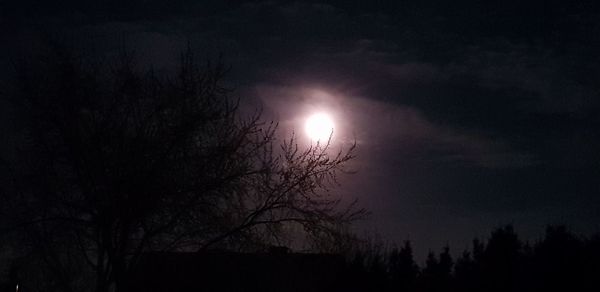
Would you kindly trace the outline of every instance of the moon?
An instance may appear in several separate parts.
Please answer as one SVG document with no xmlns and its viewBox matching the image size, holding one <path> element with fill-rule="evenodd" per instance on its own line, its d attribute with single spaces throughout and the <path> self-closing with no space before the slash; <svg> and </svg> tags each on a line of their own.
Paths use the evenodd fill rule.
<svg viewBox="0 0 600 292">
<path fill-rule="evenodd" d="M 312 141 L 317 142 L 327 142 L 333 133 L 334 127 L 334 123 L 332 119 L 328 114 L 324 113 L 315 113 L 308 118 L 305 123 L 305 131 L 307 135 Z"/>
</svg>

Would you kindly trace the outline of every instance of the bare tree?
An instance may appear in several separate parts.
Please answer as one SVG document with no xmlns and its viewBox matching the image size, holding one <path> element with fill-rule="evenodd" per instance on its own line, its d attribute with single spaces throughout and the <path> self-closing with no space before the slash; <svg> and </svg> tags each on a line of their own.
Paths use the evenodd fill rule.
<svg viewBox="0 0 600 292">
<path fill-rule="evenodd" d="M 352 148 L 335 152 L 328 143 L 302 148 L 293 137 L 280 142 L 276 138 L 277 123 L 262 122 L 260 111 L 244 118 L 229 91 L 221 85 L 226 69 L 221 62 L 200 65 L 189 50 L 181 55 L 180 65 L 176 73 L 164 76 L 141 68 L 130 54 L 122 54 L 118 61 L 105 66 L 62 51 L 42 60 L 19 66 L 17 87 L 11 97 L 23 120 L 27 143 L 22 144 L 18 181 L 5 202 L 13 206 L 13 220 L 23 231 L 25 241 L 52 267 L 61 291 L 73 290 L 72 261 L 85 262 L 94 273 L 96 291 L 120 290 L 127 274 L 143 252 L 174 250 L 197 251 L 215 247 L 243 250 L 270 243 L 284 234 L 288 224 L 300 225 L 308 237 L 335 233 L 342 226 L 366 214 L 354 204 L 344 207 L 329 189 L 337 184 L 336 176 L 352 157 Z"/>
</svg>

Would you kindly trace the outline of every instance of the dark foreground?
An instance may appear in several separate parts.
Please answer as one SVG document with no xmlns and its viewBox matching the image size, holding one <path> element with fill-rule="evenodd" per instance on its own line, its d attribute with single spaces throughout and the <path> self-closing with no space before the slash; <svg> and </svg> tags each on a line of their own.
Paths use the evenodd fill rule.
<svg viewBox="0 0 600 292">
<path fill-rule="evenodd" d="M 490 238 L 484 241 L 474 240 L 472 248 L 463 252 L 457 259 L 453 258 L 447 246 L 438 254 L 431 252 L 424 266 L 420 267 L 414 262 L 410 241 L 399 247 L 385 248 L 379 244 L 365 244 L 346 255 L 293 253 L 284 248 L 278 248 L 262 253 L 243 253 L 220 251 L 197 253 L 147 253 L 142 256 L 136 269 L 129 275 L 127 285 L 119 290 L 132 292 L 195 291 L 558 291 L 598 291 L 600 281 L 600 236 L 582 237 L 572 234 L 564 227 L 548 227 L 544 238 L 534 243 L 523 243 L 510 225 L 491 232 Z M 2 286 L 4 291 L 15 291 L 16 285 L 20 285 L 19 291 L 37 291 L 33 284 L 36 280 L 36 266 L 28 263 L 26 257 L 12 263 L 8 279 Z"/>
</svg>

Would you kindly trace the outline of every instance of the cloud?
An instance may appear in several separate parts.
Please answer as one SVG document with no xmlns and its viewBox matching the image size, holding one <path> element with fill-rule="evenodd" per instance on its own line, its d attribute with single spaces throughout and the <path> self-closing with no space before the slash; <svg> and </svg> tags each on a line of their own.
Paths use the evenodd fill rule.
<svg viewBox="0 0 600 292">
<path fill-rule="evenodd" d="M 482 38 L 471 45 L 465 45 L 448 30 L 440 30 L 432 35 L 432 29 L 450 20 L 438 19 L 430 23 L 407 22 L 385 11 L 369 12 L 351 11 L 326 3 L 254 1 L 228 7 L 211 14 L 190 14 L 157 20 L 139 19 L 92 22 L 64 30 L 77 39 L 90 38 L 104 50 L 119 50 L 124 39 L 128 40 L 145 61 L 167 67 L 175 65 L 177 50 L 185 47 L 187 40 L 196 48 L 224 52 L 228 63 L 232 65 L 231 83 L 243 88 L 264 85 L 295 88 L 307 87 L 322 88 L 363 100 L 377 120 L 364 119 L 378 130 L 399 128 L 399 135 L 383 134 L 393 146 L 398 140 L 404 142 L 394 147 L 403 149 L 421 140 L 428 153 L 448 163 L 469 161 L 487 167 L 504 167 L 530 164 L 541 159 L 552 159 L 557 153 L 539 155 L 537 143 L 552 134 L 549 125 L 540 124 L 529 116 L 533 114 L 551 115 L 558 113 L 589 115 L 598 109 L 598 85 L 579 76 L 595 63 L 580 69 L 580 60 L 567 55 L 557 55 L 552 49 L 522 43 L 506 37 Z M 378 117 L 390 114 L 414 120 L 400 121 L 396 124 L 388 124 Z M 542 119 L 550 123 L 570 123 L 569 117 Z M 281 103 L 288 103 L 286 93 L 280 96 Z M 561 133 L 567 137 L 572 135 L 567 127 Z M 277 115 L 284 119 L 292 114 L 282 112 Z"/>
<path fill-rule="evenodd" d="M 311 112 L 326 111 L 333 115 L 336 121 L 335 138 L 346 144 L 356 140 L 363 153 L 381 153 L 373 157 L 381 157 L 382 161 L 376 161 L 372 163 L 383 163 L 395 160 L 420 160 L 420 163 L 435 164 L 435 163 L 472 165 L 485 168 L 499 168 L 526 167 L 534 162 L 531 156 L 513 149 L 500 139 L 494 139 L 436 123 L 430 120 L 417 108 L 379 101 L 366 97 L 355 96 L 343 91 L 329 90 L 325 87 L 313 87 L 309 84 L 305 84 L 285 86 L 265 84 L 260 84 L 244 92 L 258 97 L 269 114 L 281 123 L 283 133 L 301 132 L 304 120 Z"/>
</svg>

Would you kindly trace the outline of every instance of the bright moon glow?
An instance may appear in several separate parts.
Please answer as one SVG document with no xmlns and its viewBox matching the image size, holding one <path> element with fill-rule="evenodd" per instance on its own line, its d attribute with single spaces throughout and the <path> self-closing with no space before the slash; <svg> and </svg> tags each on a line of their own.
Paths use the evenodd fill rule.
<svg viewBox="0 0 600 292">
<path fill-rule="evenodd" d="M 310 139 L 316 142 L 325 142 L 329 139 L 332 134 L 334 128 L 334 124 L 331 118 L 327 114 L 323 113 L 314 114 L 308 118 L 305 124 L 305 130 Z"/>
</svg>

